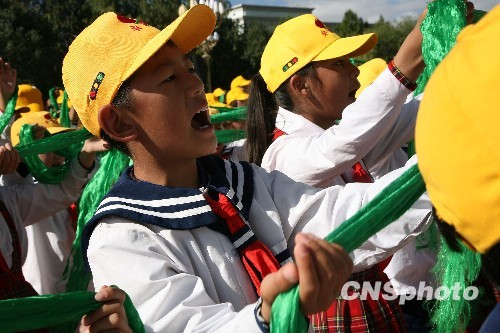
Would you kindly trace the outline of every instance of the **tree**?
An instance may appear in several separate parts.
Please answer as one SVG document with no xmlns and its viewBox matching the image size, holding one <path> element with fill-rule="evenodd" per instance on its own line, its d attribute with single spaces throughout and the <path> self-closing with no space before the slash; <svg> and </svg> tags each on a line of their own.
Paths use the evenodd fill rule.
<svg viewBox="0 0 500 333">
<path fill-rule="evenodd" d="M 245 32 L 244 38 L 245 46 L 244 51 L 242 56 L 242 60 L 246 61 L 248 65 L 247 78 L 249 74 L 254 74 L 258 72 L 260 68 L 260 63 L 261 57 L 265 47 L 271 36 L 271 32 L 268 31 L 265 25 L 261 23 L 256 22 L 249 25 Z"/>
<path fill-rule="evenodd" d="M 409 17 L 405 18 L 395 25 L 385 21 L 383 17 L 379 17 L 381 18 L 371 27 L 364 32 L 375 32 L 378 36 L 378 42 L 374 49 L 364 56 L 365 59 L 370 59 L 378 57 L 388 61 L 395 56 L 406 37 L 416 24 L 416 19 Z"/>
<path fill-rule="evenodd" d="M 336 30 L 334 30 L 339 36 L 344 37 L 353 36 L 357 35 L 362 34 L 364 30 L 367 26 L 367 23 L 363 19 L 358 17 L 352 10 L 346 11 L 342 20 L 336 27 Z"/>
<path fill-rule="evenodd" d="M 34 4 L 30 1 L 2 1 L 0 15 L 0 48 L 1 56 L 11 63 L 18 73 L 18 83 L 27 83 L 36 85 L 42 92 L 46 92 L 56 81 L 59 82 L 61 74 L 60 67 L 56 70 L 56 65 L 60 60 L 60 51 L 53 45 L 58 45 L 57 36 L 54 35 L 51 24 L 48 19 L 44 16 L 40 6 Z"/>
</svg>

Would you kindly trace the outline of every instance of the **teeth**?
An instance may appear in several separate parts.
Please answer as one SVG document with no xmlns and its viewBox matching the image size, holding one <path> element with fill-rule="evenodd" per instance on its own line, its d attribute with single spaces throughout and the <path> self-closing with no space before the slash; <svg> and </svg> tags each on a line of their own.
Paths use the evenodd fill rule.
<svg viewBox="0 0 500 333">
<path fill-rule="evenodd" d="M 209 127 L 209 125 L 204 125 L 200 127 L 200 129 L 204 129 Z"/>
<path fill-rule="evenodd" d="M 205 108 L 197 112 L 197 114 L 202 112 L 206 112 L 207 110 L 207 108 Z"/>
</svg>

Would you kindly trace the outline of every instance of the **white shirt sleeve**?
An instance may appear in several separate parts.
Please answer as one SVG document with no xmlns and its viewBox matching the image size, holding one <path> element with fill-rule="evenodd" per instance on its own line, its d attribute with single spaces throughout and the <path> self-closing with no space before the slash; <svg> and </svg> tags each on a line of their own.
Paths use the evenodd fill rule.
<svg viewBox="0 0 500 333">
<path fill-rule="evenodd" d="M 285 135 L 280 137 L 270 145 L 263 158 L 262 167 L 268 171 L 279 170 L 293 179 L 313 186 L 324 187 L 332 183 L 332 179 L 347 171 L 355 163 L 360 160 L 378 144 L 391 136 L 395 126 L 399 119 L 403 106 L 410 91 L 406 88 L 386 69 L 381 74 L 359 97 L 355 102 L 347 107 L 343 112 L 343 118 L 339 125 L 335 125 L 318 135 L 304 136 Z M 383 154 L 379 150 L 378 155 Z M 397 148 L 389 148 L 393 150 Z"/>
<path fill-rule="evenodd" d="M 270 197 L 268 201 L 274 201 L 281 222 L 284 235 L 288 242 L 288 247 L 293 250 L 295 234 L 302 231 L 311 233 L 323 238 L 358 211 L 369 202 L 388 185 L 405 171 L 409 167 L 416 163 L 417 157 L 413 156 L 405 167 L 391 172 L 374 183 L 352 183 L 345 186 L 334 186 L 321 190 L 299 185 L 294 183 L 280 172 L 271 172 L 272 179 L 264 181 L 274 185 L 269 188 Z M 431 223 L 431 203 L 426 193 L 414 203 L 412 207 L 397 220 L 374 235 L 353 252 L 354 272 L 366 269 L 387 258 L 428 228 Z M 263 207 L 264 211 L 272 211 L 272 207 Z M 262 229 L 259 237 L 267 237 Z M 270 229 L 269 223 L 265 228 Z M 261 199 L 261 203 L 266 201 Z"/>
<path fill-rule="evenodd" d="M 70 170 L 67 175 L 60 184 L 56 185 L 37 183 L 25 183 L 0 187 L 0 198 L 4 203 L 16 225 L 16 229 L 20 239 L 24 262 L 27 250 L 27 239 L 26 232 L 24 227 L 42 220 L 62 210 L 67 208 L 79 198 L 85 185 L 92 174 L 83 169 L 76 158 L 70 163 Z M 2 254 L 10 267 L 12 252 L 12 238 L 7 225 L 1 218 L 0 221 L 0 247 Z"/>
</svg>

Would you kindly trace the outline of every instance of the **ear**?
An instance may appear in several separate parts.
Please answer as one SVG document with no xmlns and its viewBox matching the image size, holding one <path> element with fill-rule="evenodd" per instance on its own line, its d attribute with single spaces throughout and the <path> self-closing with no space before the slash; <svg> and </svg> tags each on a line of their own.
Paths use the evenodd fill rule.
<svg viewBox="0 0 500 333">
<path fill-rule="evenodd" d="M 134 140 L 138 136 L 138 132 L 136 124 L 127 113 L 122 110 L 120 110 L 111 104 L 107 104 L 100 109 L 98 113 L 98 119 L 100 127 L 110 136 L 113 140 L 121 142 L 126 142 Z"/>
<path fill-rule="evenodd" d="M 290 86 L 290 91 L 294 94 L 298 93 L 299 94 L 306 96 L 308 95 L 309 91 L 306 78 L 298 75 L 293 75 L 290 79 L 289 88 Z"/>
</svg>

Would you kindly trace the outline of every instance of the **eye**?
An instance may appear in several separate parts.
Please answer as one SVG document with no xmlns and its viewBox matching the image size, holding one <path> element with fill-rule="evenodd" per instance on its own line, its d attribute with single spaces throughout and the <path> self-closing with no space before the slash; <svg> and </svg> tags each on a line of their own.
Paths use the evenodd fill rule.
<svg viewBox="0 0 500 333">
<path fill-rule="evenodd" d="M 340 59 L 334 62 L 334 66 L 343 66 L 345 62 L 345 61 L 344 59 Z"/>
<path fill-rule="evenodd" d="M 173 81 L 177 78 L 176 77 L 175 75 L 172 75 L 168 76 L 165 80 L 161 81 L 164 83 L 168 83 Z"/>
</svg>

